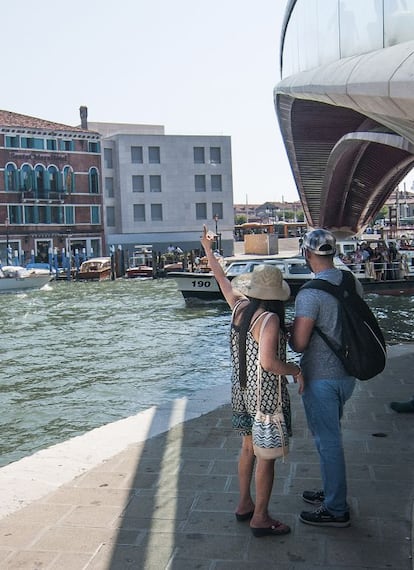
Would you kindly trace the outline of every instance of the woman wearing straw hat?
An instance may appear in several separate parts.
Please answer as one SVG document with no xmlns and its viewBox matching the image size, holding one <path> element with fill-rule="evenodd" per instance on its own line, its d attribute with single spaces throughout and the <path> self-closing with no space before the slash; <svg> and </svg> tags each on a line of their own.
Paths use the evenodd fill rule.
<svg viewBox="0 0 414 570">
<path fill-rule="evenodd" d="M 302 388 L 303 382 L 300 366 L 285 361 L 286 347 L 286 332 L 284 318 L 284 303 L 290 296 L 290 290 L 279 269 L 275 265 L 258 265 L 252 273 L 242 274 L 231 282 L 227 278 L 219 262 L 212 251 L 212 244 L 215 237 L 204 225 L 201 242 L 206 254 L 209 265 L 226 300 L 232 311 L 232 320 L 230 337 L 232 364 L 232 425 L 242 436 L 242 444 L 238 467 L 240 498 L 235 514 L 237 521 L 249 521 L 253 535 L 259 537 L 270 535 L 283 535 L 290 532 L 290 527 L 274 519 L 268 511 L 274 478 L 274 460 L 257 458 L 255 481 L 255 502 L 251 494 L 251 485 L 255 461 L 252 439 L 252 425 L 256 411 L 257 385 L 257 372 L 260 328 L 265 314 L 271 313 L 262 332 L 260 339 L 260 363 L 262 370 L 262 403 L 270 414 L 276 409 L 278 397 L 277 375 L 282 375 L 282 404 L 286 423 L 290 432 L 290 404 L 285 375 L 292 375 Z M 277 346 L 281 349 L 277 356 Z"/>
</svg>

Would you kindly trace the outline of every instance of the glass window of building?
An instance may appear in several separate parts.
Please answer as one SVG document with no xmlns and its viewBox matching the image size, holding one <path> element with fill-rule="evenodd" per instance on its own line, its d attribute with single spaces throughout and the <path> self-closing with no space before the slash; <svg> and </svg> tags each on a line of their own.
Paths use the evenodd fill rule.
<svg viewBox="0 0 414 570">
<path fill-rule="evenodd" d="M 160 162 L 160 147 L 156 146 L 150 146 L 148 149 L 149 164 L 159 164 Z"/>
<path fill-rule="evenodd" d="M 150 185 L 150 192 L 161 192 L 161 176 L 159 175 L 150 175 L 149 179 Z"/>
<path fill-rule="evenodd" d="M 101 253 L 101 243 L 99 238 L 94 238 L 96 239 L 91 238 L 90 242 L 91 246 L 91 250 L 90 252 L 91 256 L 98 255 L 102 254 Z"/>
<path fill-rule="evenodd" d="M 340 58 L 339 45 L 339 28 L 338 24 L 339 16 L 339 0 L 303 0 L 297 2 L 290 17 L 284 40 L 283 51 L 283 62 L 282 77 L 284 77 L 334 61 Z"/>
<path fill-rule="evenodd" d="M 212 175 L 211 178 L 211 190 L 213 191 L 217 191 L 221 192 L 222 190 L 222 179 L 221 175 Z"/>
<path fill-rule="evenodd" d="M 28 191 L 32 190 L 34 185 L 33 180 L 33 171 L 31 166 L 27 164 L 26 164 L 21 167 L 20 175 L 21 179 L 21 186 L 22 190 L 27 191 Z"/>
<path fill-rule="evenodd" d="M 21 139 L 21 148 L 30 148 L 37 149 L 41 150 L 44 149 L 44 140 L 39 138 L 22 136 Z"/>
<path fill-rule="evenodd" d="M 93 167 L 93 168 L 90 169 L 89 174 L 89 193 L 95 194 L 99 193 L 99 182 L 98 173 L 97 169 Z"/>
<path fill-rule="evenodd" d="M 63 179 L 64 191 L 68 193 L 69 193 L 73 192 L 74 188 L 74 175 L 72 167 L 66 166 L 63 170 Z"/>
<path fill-rule="evenodd" d="M 106 225 L 109 227 L 114 227 L 115 225 L 115 208 L 112 206 L 107 206 L 106 209 Z"/>
<path fill-rule="evenodd" d="M 51 223 L 56 224 L 63 224 L 64 222 L 63 206 L 53 206 L 50 208 L 51 214 Z"/>
<path fill-rule="evenodd" d="M 104 164 L 105 168 L 112 169 L 113 167 L 113 156 L 112 149 L 110 148 L 104 148 Z"/>
<path fill-rule="evenodd" d="M 151 220 L 154 221 L 162 221 L 163 217 L 162 204 L 151 204 Z"/>
<path fill-rule="evenodd" d="M 37 195 L 40 197 L 46 197 L 44 196 L 45 184 L 45 169 L 43 165 L 38 164 L 35 168 L 34 175 L 34 182 L 35 190 L 37 190 L 39 194 Z"/>
<path fill-rule="evenodd" d="M 72 140 L 60 140 L 60 145 L 59 143 L 60 150 L 65 151 L 73 151 L 74 149 L 74 145 Z"/>
<path fill-rule="evenodd" d="M 21 139 L 21 148 L 33 148 L 33 138 L 25 136 L 22 136 Z"/>
<path fill-rule="evenodd" d="M 340 24 L 340 50 L 342 58 L 365 53 L 382 48 L 383 46 L 383 0 L 365 0 L 362 2 L 359 0 L 340 0 L 339 22 Z"/>
<path fill-rule="evenodd" d="M 205 203 L 196 203 L 195 208 L 196 206 L 196 220 L 207 220 L 207 204 Z"/>
<path fill-rule="evenodd" d="M 206 192 L 206 179 L 205 175 L 195 175 L 195 191 L 198 192 Z"/>
<path fill-rule="evenodd" d="M 339 8 L 338 3 L 330 0 L 318 0 L 317 7 L 316 21 L 317 31 L 317 54 L 316 62 L 318 66 L 327 64 L 340 58 L 339 45 L 339 29 L 338 25 L 339 17 Z"/>
<path fill-rule="evenodd" d="M 73 225 L 74 223 L 74 207 L 72 206 L 65 206 L 65 224 L 69 225 Z"/>
<path fill-rule="evenodd" d="M 216 216 L 217 215 L 219 219 L 223 219 L 223 204 L 221 203 L 214 203 L 213 201 L 212 206 L 212 217 Z"/>
<path fill-rule="evenodd" d="M 25 206 L 24 209 L 24 223 L 26 224 L 30 224 L 37 223 L 37 221 L 35 218 L 35 210 L 33 206 Z M 72 222 L 66 222 L 69 223 L 74 223 Z"/>
<path fill-rule="evenodd" d="M 220 147 L 210 147 L 210 163 L 213 164 L 220 164 L 221 162 L 221 151 Z"/>
<path fill-rule="evenodd" d="M 18 189 L 18 172 L 16 166 L 11 163 L 7 165 L 5 172 L 5 187 L 6 191 L 17 191 Z"/>
<path fill-rule="evenodd" d="M 99 153 L 100 151 L 100 143 L 95 141 L 89 141 L 88 144 L 88 151 L 92 153 Z"/>
<path fill-rule="evenodd" d="M 22 224 L 23 222 L 23 210 L 22 206 L 18 205 L 9 205 L 8 210 L 8 214 L 9 220 L 11 224 Z"/>
<path fill-rule="evenodd" d="M 133 210 L 134 222 L 145 222 L 145 205 L 143 204 L 134 204 L 133 206 Z"/>
<path fill-rule="evenodd" d="M 131 162 L 135 164 L 142 164 L 143 162 L 143 150 L 142 146 L 132 146 L 131 149 Z"/>
<path fill-rule="evenodd" d="M 135 192 L 144 192 L 144 176 L 142 175 L 133 175 L 132 178 L 132 191 Z"/>
<path fill-rule="evenodd" d="M 48 169 L 48 185 L 50 190 L 56 192 L 60 189 L 59 186 L 59 173 L 56 167 L 54 166 L 49 166 Z"/>
<path fill-rule="evenodd" d="M 50 210 L 44 206 L 38 206 L 37 211 L 38 209 L 38 223 L 45 224 L 50 222 L 48 218 L 48 214 Z"/>
<path fill-rule="evenodd" d="M 398 0 L 384 0 L 384 46 L 386 47 L 409 41 L 414 39 L 414 0 L 405 0 L 402 2 Z"/>
<path fill-rule="evenodd" d="M 94 206 L 91 206 L 91 223 L 94 224 L 100 224 L 100 206 L 96 205 L 92 205 Z"/>
<path fill-rule="evenodd" d="M 196 164 L 204 164 L 205 162 L 205 151 L 204 147 L 195 147 L 193 148 L 194 162 Z"/>
<path fill-rule="evenodd" d="M 54 139 L 48 139 L 46 140 L 46 144 L 47 150 L 49 150 L 53 151 L 57 150 L 57 141 Z"/>
<path fill-rule="evenodd" d="M 18 148 L 20 143 L 19 138 L 18 136 L 6 136 L 5 139 L 5 143 L 6 147 L 13 148 Z"/>
<path fill-rule="evenodd" d="M 107 198 L 113 198 L 114 196 L 114 179 L 111 177 L 105 177 L 105 193 Z"/>
</svg>

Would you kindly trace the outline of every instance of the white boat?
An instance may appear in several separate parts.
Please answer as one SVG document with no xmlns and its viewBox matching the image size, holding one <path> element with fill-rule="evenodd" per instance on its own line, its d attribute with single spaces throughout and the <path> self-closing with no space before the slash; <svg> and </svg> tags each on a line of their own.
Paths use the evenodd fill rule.
<svg viewBox="0 0 414 570">
<path fill-rule="evenodd" d="M 300 287 L 314 276 L 303 257 L 293 257 L 289 258 L 262 258 L 234 261 L 226 267 L 225 272 L 230 280 L 240 274 L 253 271 L 255 266 L 265 263 L 275 265 L 280 269 L 291 290 L 292 298 L 295 297 Z M 187 272 L 170 272 L 167 277 L 174 278 L 180 291 L 188 305 L 202 302 L 219 301 L 225 301 L 214 276 L 211 272 L 207 273 Z M 400 270 L 400 263 L 394 272 L 398 273 L 398 278 L 377 281 L 374 276 L 368 274 L 361 264 L 357 267 L 345 265 L 338 256 L 333 261 L 338 268 L 352 271 L 359 280 L 365 292 L 386 295 L 414 295 L 414 275 Z"/>
<path fill-rule="evenodd" d="M 225 269 L 225 273 L 230 280 L 240 274 L 252 272 L 256 266 L 264 263 L 275 265 L 280 269 L 285 278 L 288 282 L 292 292 L 292 296 L 295 296 L 301 285 L 312 277 L 312 273 L 303 257 L 298 257 L 294 258 L 263 258 L 240 260 L 231 262 Z M 199 302 L 220 301 L 225 301 L 213 273 L 197 272 L 169 272 L 166 277 L 175 279 L 179 290 L 182 294 L 187 304 L 191 304 Z"/>
<path fill-rule="evenodd" d="M 51 281 L 53 277 L 49 271 L 44 269 L 27 269 L 21 266 L 2 266 L 0 269 L 0 293 L 8 293 L 41 288 Z"/>
</svg>

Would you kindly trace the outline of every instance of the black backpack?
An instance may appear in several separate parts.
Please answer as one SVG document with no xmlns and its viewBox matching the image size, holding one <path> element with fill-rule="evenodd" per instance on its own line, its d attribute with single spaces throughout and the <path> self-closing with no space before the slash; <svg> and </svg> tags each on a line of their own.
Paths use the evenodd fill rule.
<svg viewBox="0 0 414 570">
<path fill-rule="evenodd" d="M 334 341 L 326 336 L 317 326 L 313 327 L 316 331 L 341 361 L 349 374 L 361 380 L 368 380 L 383 371 L 386 363 L 386 344 L 381 330 L 377 321 L 370 308 L 356 291 L 355 277 L 350 271 L 342 270 L 343 280 L 339 286 L 334 285 L 323 279 L 314 279 L 306 283 L 301 289 L 310 288 L 322 290 L 334 296 L 339 302 L 340 319 L 342 324 L 342 342 L 340 346 Z"/>
</svg>

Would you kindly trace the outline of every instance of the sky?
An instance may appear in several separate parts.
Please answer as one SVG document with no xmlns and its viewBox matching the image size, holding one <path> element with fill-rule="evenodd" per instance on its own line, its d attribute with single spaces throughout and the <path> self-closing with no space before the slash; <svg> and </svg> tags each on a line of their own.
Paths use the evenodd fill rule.
<svg viewBox="0 0 414 570">
<path fill-rule="evenodd" d="M 88 121 L 164 125 L 166 134 L 226 135 L 231 137 L 234 203 L 256 204 L 268 201 L 295 201 L 298 196 L 280 132 L 273 102 L 273 88 L 279 80 L 279 45 L 286 0 L 145 0 L 72 0 L 65 2 L 54 0 L 2 0 L 1 12 L 3 24 L 0 57 L 3 80 L 0 95 L 0 109 L 32 116 L 72 126 L 80 124 L 79 106 L 88 106 Z"/>
</svg>

